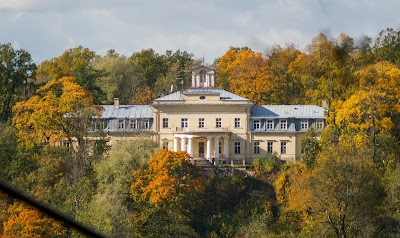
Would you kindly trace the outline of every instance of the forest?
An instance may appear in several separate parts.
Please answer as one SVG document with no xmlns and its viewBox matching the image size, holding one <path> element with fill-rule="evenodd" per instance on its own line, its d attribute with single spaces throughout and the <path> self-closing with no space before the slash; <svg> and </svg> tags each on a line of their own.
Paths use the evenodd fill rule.
<svg viewBox="0 0 400 238">
<path fill-rule="evenodd" d="M 104 56 L 82 46 L 69 49 L 57 57 L 35 64 L 29 52 L 23 49 L 16 49 L 9 43 L 0 43 L 0 177 L 28 194 L 77 221 L 84 223 L 108 237 L 298 237 L 399 237 L 400 231 L 400 32 L 387 27 L 374 37 L 367 36 L 357 41 L 345 33 L 331 39 L 321 33 L 313 38 L 305 49 L 299 49 L 295 44 L 275 45 L 265 52 L 256 52 L 247 47 L 230 47 L 224 55 L 214 60 L 218 86 L 250 99 L 257 104 L 316 104 L 327 103 L 327 127 L 320 135 L 310 128 L 302 142 L 303 153 L 301 162 L 287 163 L 274 154 L 263 154 L 248 168 L 252 175 L 227 166 L 228 176 L 209 172 L 188 162 L 185 153 L 162 150 L 151 140 L 122 141 L 110 147 L 105 136 L 95 141 L 86 139 L 93 117 L 101 113 L 100 104 L 112 104 L 114 97 L 119 97 L 121 104 L 149 104 L 156 98 L 175 90 L 189 86 L 191 67 L 201 65 L 203 60 L 185 51 L 166 51 L 163 55 L 151 49 L 144 49 L 129 56 L 120 55 L 111 48 Z M 0 237 L 86 237 L 77 231 L 37 209 L 0 191 Z M 66 142 L 74 142 L 74 146 L 62 146 Z"/>
</svg>

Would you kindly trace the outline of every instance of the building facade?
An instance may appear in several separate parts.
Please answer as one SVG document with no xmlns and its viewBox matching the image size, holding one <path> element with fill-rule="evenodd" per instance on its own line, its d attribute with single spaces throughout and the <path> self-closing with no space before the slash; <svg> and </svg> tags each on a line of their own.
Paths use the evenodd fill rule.
<svg viewBox="0 0 400 238">
<path fill-rule="evenodd" d="M 252 101 L 215 86 L 215 71 L 213 67 L 200 66 L 192 70 L 192 87 L 155 99 L 151 105 L 120 105 L 117 98 L 113 105 L 104 105 L 103 117 L 95 123 L 92 132 L 97 132 L 101 130 L 108 133 L 112 143 L 118 140 L 133 139 L 145 136 L 153 139 L 163 148 L 175 151 L 186 151 L 195 161 L 208 160 L 214 160 L 216 164 L 235 163 L 249 163 L 255 158 L 264 156 L 268 153 L 275 153 L 285 160 L 295 161 L 301 158 L 301 141 L 309 127 L 313 127 L 318 131 L 324 129 L 325 125 L 324 108 L 313 105 L 254 105 Z"/>
</svg>

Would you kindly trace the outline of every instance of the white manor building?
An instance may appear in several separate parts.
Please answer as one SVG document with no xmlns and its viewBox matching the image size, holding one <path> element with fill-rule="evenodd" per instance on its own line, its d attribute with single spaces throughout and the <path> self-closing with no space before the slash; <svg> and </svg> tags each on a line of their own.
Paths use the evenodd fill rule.
<svg viewBox="0 0 400 238">
<path fill-rule="evenodd" d="M 103 105 L 104 109 L 100 123 L 97 123 L 93 129 L 92 134 L 102 129 L 110 136 L 110 143 L 120 140 L 140 138 L 144 136 L 149 137 L 156 141 L 161 147 L 174 151 L 185 151 L 195 160 L 214 159 L 216 164 L 235 163 L 250 163 L 252 159 L 262 157 L 269 153 L 276 153 L 284 160 L 296 161 L 301 159 L 301 140 L 310 126 L 318 131 L 324 129 L 325 125 L 324 108 L 313 105 L 256 105 L 250 100 L 216 87 L 215 76 L 215 70 L 211 67 L 201 66 L 193 69 L 192 74 L 192 87 L 155 99 L 151 105 L 119 105 L 119 99 L 115 99 L 114 105 Z"/>
</svg>

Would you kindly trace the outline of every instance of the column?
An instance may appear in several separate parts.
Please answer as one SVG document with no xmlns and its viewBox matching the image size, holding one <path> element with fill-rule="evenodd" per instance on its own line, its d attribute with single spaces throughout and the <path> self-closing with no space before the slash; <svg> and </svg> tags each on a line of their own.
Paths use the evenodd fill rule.
<svg viewBox="0 0 400 238">
<path fill-rule="evenodd" d="M 178 150 L 178 138 L 176 137 L 174 137 L 174 141 L 173 144 L 174 142 L 173 148 L 174 152 L 177 152 Z"/>
<path fill-rule="evenodd" d="M 200 75 L 196 75 L 196 87 L 199 87 L 200 85 Z"/>
<path fill-rule="evenodd" d="M 214 87 L 215 85 L 214 74 L 211 74 L 210 77 L 211 83 L 211 87 Z"/>
<path fill-rule="evenodd" d="M 196 87 L 195 86 L 196 81 L 195 83 L 196 80 L 195 75 L 192 75 L 192 87 Z"/>
<path fill-rule="evenodd" d="M 193 149 L 192 142 L 193 144 L 193 139 L 192 137 L 188 137 L 188 146 L 187 151 L 189 155 L 193 156 Z"/>
<path fill-rule="evenodd" d="M 181 137 L 181 151 L 186 151 L 186 137 Z"/>
<path fill-rule="evenodd" d="M 205 76 L 206 80 L 204 81 L 206 81 L 206 85 L 204 86 L 208 87 L 210 86 L 210 84 L 209 76 L 207 73 Z"/>
<path fill-rule="evenodd" d="M 215 143 L 214 149 L 215 147 L 214 153 L 214 157 L 215 159 L 219 158 L 219 141 L 220 137 L 219 136 L 215 136 L 217 137 L 214 137 Z"/>
<path fill-rule="evenodd" d="M 229 158 L 229 137 L 224 137 L 224 156 L 225 158 Z"/>
<path fill-rule="evenodd" d="M 207 146 L 206 159 L 211 159 L 211 138 L 212 138 L 211 136 L 207 136 Z"/>
</svg>

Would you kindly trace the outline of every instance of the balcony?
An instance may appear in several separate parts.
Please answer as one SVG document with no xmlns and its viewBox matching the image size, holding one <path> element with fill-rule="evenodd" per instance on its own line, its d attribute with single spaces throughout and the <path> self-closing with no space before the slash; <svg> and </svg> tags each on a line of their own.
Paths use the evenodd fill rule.
<svg viewBox="0 0 400 238">
<path fill-rule="evenodd" d="M 193 133 L 210 132 L 231 132 L 231 128 L 229 127 L 191 127 L 174 127 L 173 129 L 172 127 L 172 132 L 189 133 Z"/>
</svg>

